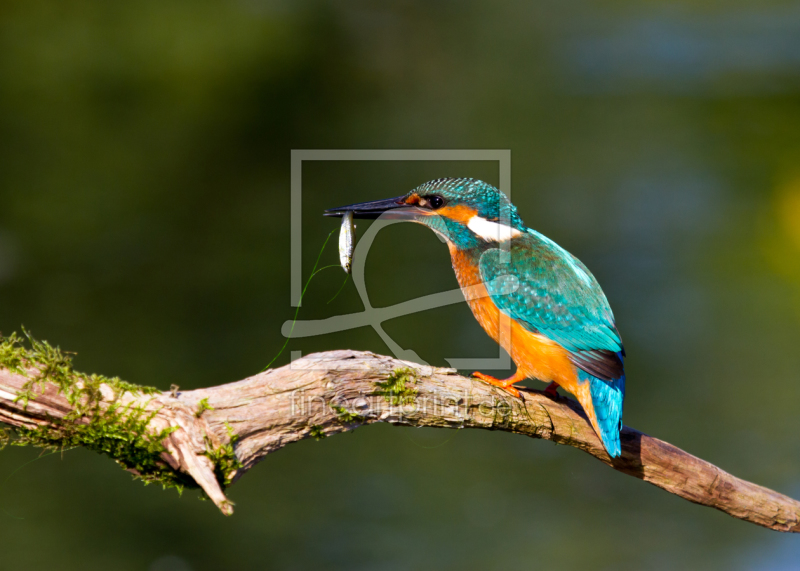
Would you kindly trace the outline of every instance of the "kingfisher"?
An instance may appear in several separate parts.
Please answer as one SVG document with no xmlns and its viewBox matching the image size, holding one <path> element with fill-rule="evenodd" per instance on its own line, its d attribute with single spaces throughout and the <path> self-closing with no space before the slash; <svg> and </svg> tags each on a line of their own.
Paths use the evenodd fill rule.
<svg viewBox="0 0 800 571">
<path fill-rule="evenodd" d="M 516 366 L 516 372 L 508 379 L 499 379 L 476 371 L 473 376 L 519 397 L 515 383 L 530 379 L 548 382 L 545 393 L 555 398 L 559 386 L 577 398 L 611 458 L 621 456 L 620 435 L 625 388 L 624 347 L 609 303 L 597 280 L 583 263 L 551 239 L 524 225 L 515 207 L 503 192 L 487 183 L 472 178 L 441 178 L 424 183 L 403 196 L 328 209 L 325 216 L 343 216 L 350 211 L 355 218 L 375 219 L 379 217 L 409 221 L 425 225 L 442 237 L 448 246 L 455 275 L 473 314 L 485 331 L 508 352 Z"/>
</svg>

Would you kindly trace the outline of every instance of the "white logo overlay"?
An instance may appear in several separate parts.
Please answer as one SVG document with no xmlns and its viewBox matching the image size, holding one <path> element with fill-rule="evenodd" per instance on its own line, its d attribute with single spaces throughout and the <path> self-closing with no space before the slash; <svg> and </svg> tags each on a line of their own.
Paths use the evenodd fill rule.
<svg viewBox="0 0 800 571">
<path fill-rule="evenodd" d="M 373 328 L 396 358 L 410 363 L 428 365 L 415 351 L 401 347 L 383 328 L 383 322 L 396 318 L 465 301 L 464 293 L 458 289 L 423 296 L 386 307 L 375 307 L 371 304 L 364 276 L 367 255 L 378 231 L 401 221 L 377 218 L 357 241 L 352 261 L 352 279 L 364 307 L 364 311 L 315 320 L 286 321 L 280 330 L 285 337 L 300 338 L 341 332 L 365 326 Z M 291 156 L 291 234 L 292 240 L 291 263 L 291 305 L 296 308 L 300 302 L 303 281 L 301 245 L 302 237 L 301 213 L 302 203 L 302 165 L 305 161 L 497 161 L 499 165 L 499 187 L 510 199 L 510 150 L 293 150 Z M 444 358 L 451 367 L 457 369 L 509 369 L 512 362 L 508 354 L 498 346 L 498 355 L 494 357 L 460 357 Z M 514 276 L 504 275 L 494 281 L 502 295 L 517 290 L 518 282 Z M 501 313 L 500 338 L 510 334 L 511 320 Z M 508 256 L 509 242 L 502 239 L 496 246 Z M 291 351 L 292 363 L 303 356 L 299 351 Z M 510 231 L 508 220 L 501 220 L 490 229 L 503 225 Z M 488 222 L 479 227 L 485 233 L 489 231 Z M 478 297 L 478 292 L 464 292 L 471 297 Z M 319 205 L 320 211 L 329 205 Z"/>
</svg>

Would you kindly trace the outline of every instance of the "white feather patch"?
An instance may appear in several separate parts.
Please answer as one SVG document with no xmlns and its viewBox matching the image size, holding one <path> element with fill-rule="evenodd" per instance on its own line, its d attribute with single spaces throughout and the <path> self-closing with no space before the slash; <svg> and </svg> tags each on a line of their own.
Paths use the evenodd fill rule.
<svg viewBox="0 0 800 571">
<path fill-rule="evenodd" d="M 506 225 L 490 221 L 476 215 L 469 219 L 467 227 L 478 237 L 488 242 L 503 242 L 521 234 L 519 230 Z"/>
</svg>

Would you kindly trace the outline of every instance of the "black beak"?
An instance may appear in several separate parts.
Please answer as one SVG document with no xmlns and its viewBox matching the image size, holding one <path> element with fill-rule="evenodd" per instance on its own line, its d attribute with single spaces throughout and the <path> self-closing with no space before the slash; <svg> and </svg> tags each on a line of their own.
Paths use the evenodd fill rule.
<svg viewBox="0 0 800 571">
<path fill-rule="evenodd" d="M 410 206 L 405 203 L 405 196 L 399 196 L 399 197 L 355 204 L 329 209 L 324 212 L 324 216 L 335 217 L 341 217 L 347 212 L 352 212 L 354 218 L 363 219 L 376 219 L 382 214 L 388 211 Z"/>
</svg>

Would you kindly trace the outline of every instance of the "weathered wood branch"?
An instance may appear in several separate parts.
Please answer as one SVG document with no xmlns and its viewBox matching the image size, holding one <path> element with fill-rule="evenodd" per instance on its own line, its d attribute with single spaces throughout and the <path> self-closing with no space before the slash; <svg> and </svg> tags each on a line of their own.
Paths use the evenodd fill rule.
<svg viewBox="0 0 800 571">
<path fill-rule="evenodd" d="M 662 441 L 626 427 L 622 433 L 622 457 L 611 460 L 576 402 L 566 398 L 553 399 L 538 391 L 524 390 L 519 399 L 477 380 L 456 375 L 455 370 L 427 367 L 365 352 L 334 351 L 307 356 L 281 368 L 261 373 L 245 380 L 206 389 L 143 394 L 101 381 L 98 397 L 80 396 L 84 402 L 91 401 L 93 411 L 75 415 L 75 392 L 65 391 L 62 384 L 49 379 L 44 365 L 29 362 L 18 370 L 0 369 L 0 421 L 18 428 L 23 435 L 42 430 L 58 447 L 58 436 L 65 423 L 91 425 L 103 411 L 137 412 L 138 418 L 144 418 L 151 435 L 163 436 L 163 448 L 156 450 L 162 475 L 173 471 L 178 481 L 195 482 L 226 515 L 233 512 L 223 490 L 271 452 L 293 442 L 311 437 L 320 438 L 376 422 L 418 427 L 477 428 L 513 432 L 578 448 L 617 470 L 643 480 L 690 501 L 721 510 L 737 518 L 779 531 L 800 532 L 800 503 L 774 491 L 737 478 L 715 466 Z M 132 461 L 112 452 L 115 459 L 136 473 Z M 46 431 L 56 429 L 55 436 Z"/>
</svg>

